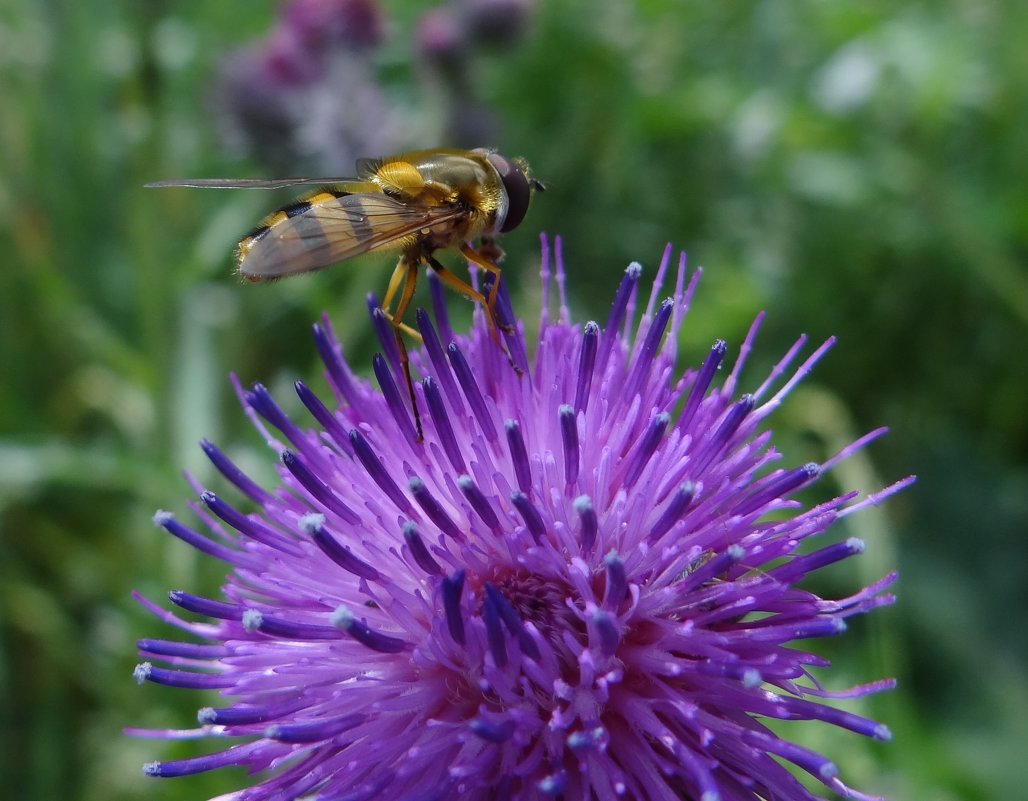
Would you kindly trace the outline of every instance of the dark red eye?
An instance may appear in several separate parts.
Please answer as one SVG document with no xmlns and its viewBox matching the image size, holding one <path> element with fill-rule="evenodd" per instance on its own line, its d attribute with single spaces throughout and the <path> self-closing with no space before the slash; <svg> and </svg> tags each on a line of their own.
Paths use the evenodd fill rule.
<svg viewBox="0 0 1028 801">
<path fill-rule="evenodd" d="M 531 195 L 531 189 L 529 180 L 524 171 L 515 163 L 496 153 L 490 153 L 486 156 L 490 162 L 497 170 L 502 180 L 508 199 L 508 207 L 506 216 L 500 232 L 505 233 L 517 227 L 524 218 L 529 206 Z"/>
</svg>

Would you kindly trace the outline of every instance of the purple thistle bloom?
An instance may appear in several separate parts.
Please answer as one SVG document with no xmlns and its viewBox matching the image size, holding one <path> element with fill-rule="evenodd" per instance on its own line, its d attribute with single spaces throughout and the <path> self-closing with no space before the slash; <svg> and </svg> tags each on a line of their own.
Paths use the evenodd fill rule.
<svg viewBox="0 0 1028 801">
<path fill-rule="evenodd" d="M 263 490 L 207 441 L 202 448 L 254 513 L 243 513 L 232 499 L 200 490 L 202 532 L 158 512 L 157 525 L 232 567 L 220 600 L 173 591 L 173 605 L 214 622 L 191 622 L 140 598 L 157 616 L 202 642 L 141 640 L 137 680 L 219 691 L 224 703 L 199 710 L 200 729 L 133 733 L 239 740 L 214 754 L 144 766 L 152 776 L 179 776 L 237 764 L 263 777 L 233 798 L 404 801 L 475 799 L 608 799 L 722 801 L 815 798 L 782 763 L 789 763 L 845 797 L 867 798 L 843 784 L 832 761 L 775 734 L 763 719 L 822 721 L 878 740 L 890 737 L 885 726 L 822 702 L 886 689 L 889 680 L 830 694 L 809 672 L 829 663 L 792 642 L 842 633 L 848 617 L 892 602 L 893 574 L 843 600 L 826 600 L 798 586 L 810 572 L 863 551 L 859 539 L 798 549 L 843 517 L 908 485 L 910 478 L 861 500 L 852 492 L 805 509 L 793 496 L 883 431 L 872 432 L 823 464 L 779 467 L 764 421 L 830 346 L 828 341 L 794 369 L 802 337 L 753 392 L 737 396 L 740 373 L 760 321 L 754 324 L 725 380 L 714 382 L 728 349 L 717 341 L 698 369 L 675 375 L 676 340 L 699 275 L 686 282 L 683 255 L 671 298 L 657 302 L 672 256 L 668 247 L 639 322 L 634 319 L 641 269 L 630 265 L 618 289 L 607 325 L 573 325 L 568 318 L 561 258 L 555 259 L 561 313 L 548 319 L 549 252 L 543 243 L 543 315 L 534 358 L 520 377 L 491 339 L 480 312 L 468 337 L 453 336 L 438 292 L 433 292 L 436 326 L 417 316 L 426 345 L 413 353 L 426 440 L 420 445 L 404 433 L 411 428 L 391 348 L 375 367 L 382 392 L 352 373 L 326 319 L 313 333 L 334 398 L 325 403 L 301 382 L 296 390 L 317 424 L 307 429 L 289 420 L 262 386 L 240 393 L 251 419 L 280 455 L 280 488 Z M 520 327 L 507 338 L 516 361 L 526 351 Z"/>
</svg>

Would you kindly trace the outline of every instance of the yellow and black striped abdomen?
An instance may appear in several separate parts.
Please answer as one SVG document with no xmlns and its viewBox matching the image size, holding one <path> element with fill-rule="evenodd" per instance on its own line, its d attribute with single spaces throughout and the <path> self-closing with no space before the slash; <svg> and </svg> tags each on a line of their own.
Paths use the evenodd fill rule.
<svg viewBox="0 0 1028 801">
<path fill-rule="evenodd" d="M 463 214 L 459 208 L 445 206 L 424 207 L 379 193 L 325 190 L 281 209 L 270 216 L 240 242 L 237 253 L 238 272 L 247 280 L 258 281 L 315 271 L 369 252 L 404 248 L 423 235 Z"/>
<path fill-rule="evenodd" d="M 314 210 L 327 203 L 336 202 L 349 194 L 324 191 L 284 207 L 265 218 L 260 225 L 241 240 L 237 252 L 237 265 L 241 275 L 250 280 L 262 280 L 313 271 L 326 267 L 339 260 L 332 256 L 338 249 L 335 243 L 341 243 L 338 222 L 326 229 L 322 219 L 326 215 Z M 363 215 L 352 213 L 345 216 L 347 238 L 356 242 L 368 239 L 367 225 L 361 223 Z"/>
</svg>

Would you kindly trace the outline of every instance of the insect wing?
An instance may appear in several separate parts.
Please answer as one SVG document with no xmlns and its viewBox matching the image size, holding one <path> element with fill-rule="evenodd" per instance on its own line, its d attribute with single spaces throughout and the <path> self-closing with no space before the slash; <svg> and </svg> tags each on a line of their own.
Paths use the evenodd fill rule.
<svg viewBox="0 0 1028 801">
<path fill-rule="evenodd" d="M 224 189 L 259 188 L 274 189 L 295 186 L 312 185 L 323 186 L 351 183 L 353 178 L 297 178 L 265 179 L 202 178 L 194 179 L 176 179 L 145 183 L 145 188 L 171 188 L 178 187 Z"/>
<path fill-rule="evenodd" d="M 458 207 L 448 205 L 422 206 L 403 202 L 385 195 L 363 193 L 338 196 L 323 193 L 277 212 L 239 244 L 238 269 L 243 277 L 256 281 L 283 277 L 319 270 L 362 254 L 404 246 L 409 238 L 440 224 L 457 218 L 466 212 Z"/>
</svg>

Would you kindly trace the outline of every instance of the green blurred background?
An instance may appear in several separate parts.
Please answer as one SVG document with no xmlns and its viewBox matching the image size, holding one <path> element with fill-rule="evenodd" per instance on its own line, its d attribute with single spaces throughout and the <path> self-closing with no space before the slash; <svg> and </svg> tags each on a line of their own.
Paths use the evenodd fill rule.
<svg viewBox="0 0 1028 801">
<path fill-rule="evenodd" d="M 445 49 L 446 26 L 476 6 L 383 2 L 384 40 L 359 61 L 388 113 L 390 146 L 458 144 L 478 131 L 508 154 L 524 154 L 549 188 L 506 244 L 508 280 L 521 314 L 537 318 L 538 232 L 562 234 L 575 319 L 604 319 L 614 283 L 629 260 L 640 260 L 650 275 L 669 239 L 706 272 L 680 344 L 683 363 L 696 364 L 717 336 L 737 346 L 758 310 L 770 312 L 747 376 L 751 388 L 800 331 L 841 341 L 773 421 L 789 464 L 822 458 L 862 432 L 886 423 L 893 432 L 819 486 L 869 491 L 914 472 L 917 485 L 834 533 L 866 537 L 869 553 L 821 578 L 816 590 L 840 596 L 898 566 L 900 604 L 853 623 L 849 635 L 820 648 L 837 666 L 824 676 L 833 688 L 895 674 L 901 689 L 852 706 L 889 724 L 896 738 L 885 746 L 795 723 L 790 735 L 831 755 L 850 784 L 899 800 L 1023 798 L 1028 748 L 1028 544 L 1028 368 L 1028 6 L 1020 0 L 925 2 L 571 2 L 513 4 L 521 30 L 495 30 L 459 52 Z M 142 189 L 144 181 L 181 176 L 256 176 L 315 170 L 332 155 L 238 147 L 221 116 L 217 76 L 228 54 L 270 35 L 279 8 L 272 2 L 0 0 L 0 796 L 13 799 L 198 799 L 240 786 L 233 773 L 164 781 L 141 777 L 141 762 L 196 753 L 191 746 L 123 737 L 122 726 L 190 726 L 205 698 L 132 681 L 136 637 L 171 635 L 129 600 L 132 587 L 158 599 L 172 586 L 214 592 L 222 570 L 154 529 L 149 518 L 158 507 L 187 515 L 184 468 L 213 481 L 195 442 L 207 435 L 260 477 L 271 477 L 273 460 L 236 405 L 226 373 L 269 384 L 288 410 L 296 376 L 323 388 L 308 326 L 327 309 L 355 364 L 367 366 L 374 344 L 362 310 L 366 291 L 383 291 L 391 265 L 372 261 L 273 286 L 243 286 L 231 274 L 231 248 L 280 198 L 264 193 Z M 467 317 L 469 306 L 453 298 L 452 314 Z"/>
</svg>

